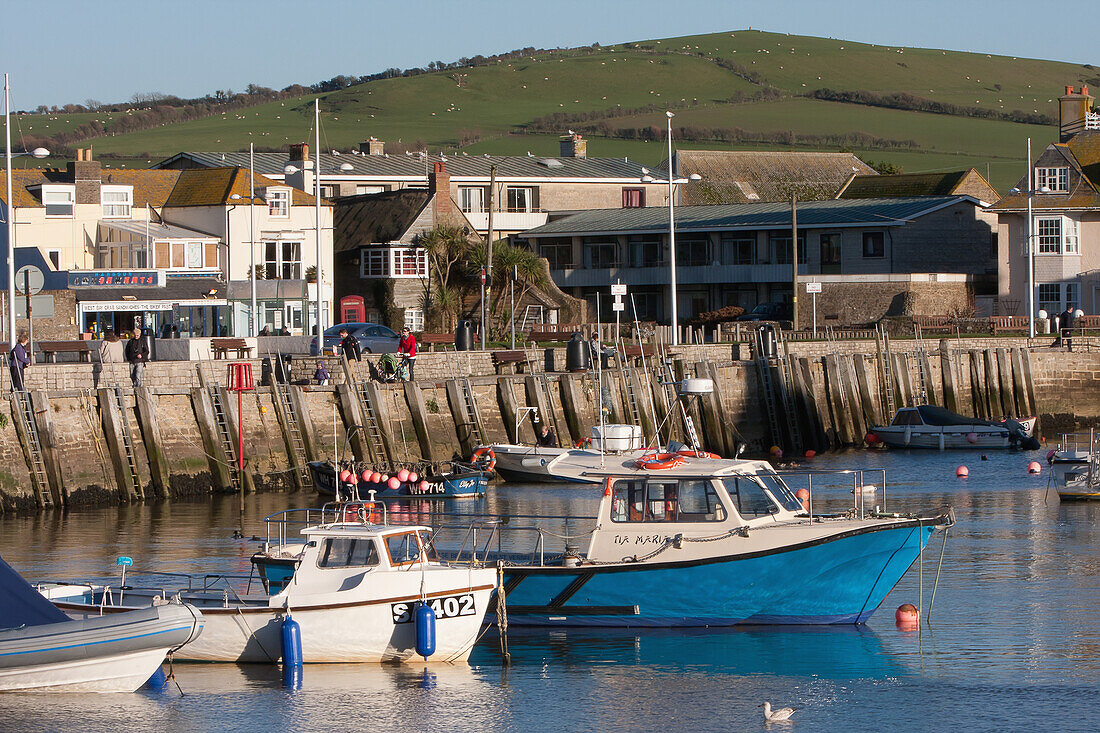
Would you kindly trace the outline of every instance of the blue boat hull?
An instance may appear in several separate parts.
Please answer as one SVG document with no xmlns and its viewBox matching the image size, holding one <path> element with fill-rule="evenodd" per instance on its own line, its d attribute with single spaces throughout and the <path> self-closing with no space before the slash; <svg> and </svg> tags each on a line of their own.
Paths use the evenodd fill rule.
<svg viewBox="0 0 1100 733">
<path fill-rule="evenodd" d="M 429 489 L 423 492 L 419 486 L 407 482 L 403 483 L 395 490 L 387 485 L 362 482 L 354 486 L 347 482 L 340 481 L 340 495 L 345 498 L 357 495 L 364 500 L 372 489 L 377 499 L 409 498 L 424 499 L 440 499 L 478 497 L 483 496 L 488 483 L 488 477 L 484 472 L 474 471 L 455 471 L 448 475 L 429 478 Z M 336 474 L 330 463 L 315 462 L 309 464 L 317 492 L 329 496 L 336 496 Z"/>
<path fill-rule="evenodd" d="M 508 623 L 516 625 L 659 627 L 722 626 L 741 624 L 860 624 L 866 622 L 917 557 L 935 529 L 928 522 L 869 527 L 819 541 L 752 556 L 733 556 L 683 563 L 584 565 L 573 567 L 512 567 L 504 569 Z"/>
</svg>

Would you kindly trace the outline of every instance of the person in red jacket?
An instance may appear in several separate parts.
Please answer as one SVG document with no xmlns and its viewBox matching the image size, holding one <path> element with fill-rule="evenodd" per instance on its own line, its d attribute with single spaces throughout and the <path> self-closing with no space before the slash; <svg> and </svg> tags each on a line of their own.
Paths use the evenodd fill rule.
<svg viewBox="0 0 1100 733">
<path fill-rule="evenodd" d="M 406 360 L 408 368 L 408 378 L 411 382 L 414 378 L 414 368 L 417 349 L 415 336 L 411 332 L 410 328 L 406 326 L 402 329 L 402 334 L 399 341 L 399 352 Z"/>
</svg>

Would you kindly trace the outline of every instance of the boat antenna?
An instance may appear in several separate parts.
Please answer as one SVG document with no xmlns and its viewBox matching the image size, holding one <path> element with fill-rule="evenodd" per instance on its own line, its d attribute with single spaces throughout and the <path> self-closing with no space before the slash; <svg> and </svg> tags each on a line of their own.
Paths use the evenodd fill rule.
<svg viewBox="0 0 1100 733">
<path fill-rule="evenodd" d="M 606 447 L 606 438 L 603 397 L 602 368 L 602 344 L 600 338 L 600 295 L 597 291 L 596 296 L 596 354 L 595 352 L 597 375 L 597 404 L 600 420 L 600 444 L 601 468 L 604 467 Z"/>
</svg>

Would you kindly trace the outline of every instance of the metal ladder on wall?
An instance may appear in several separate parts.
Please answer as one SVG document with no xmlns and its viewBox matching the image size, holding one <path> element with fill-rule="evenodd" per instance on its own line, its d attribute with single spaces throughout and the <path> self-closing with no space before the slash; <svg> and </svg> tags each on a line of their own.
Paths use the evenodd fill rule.
<svg viewBox="0 0 1100 733">
<path fill-rule="evenodd" d="M 782 378 L 780 393 L 786 414 L 791 439 L 793 444 L 792 448 L 800 450 L 803 446 L 797 413 L 794 401 L 794 378 L 788 346 L 782 328 L 777 327 L 777 349 L 778 365 Z"/>
<path fill-rule="evenodd" d="M 132 491 L 137 496 L 143 496 L 143 488 L 137 466 L 134 438 L 127 415 L 121 387 L 116 386 L 112 391 L 120 419 L 122 436 L 122 450 L 125 460 Z"/>
<path fill-rule="evenodd" d="M 36 491 L 46 505 L 52 504 L 48 476 L 43 457 L 40 439 L 29 392 L 25 391 L 13 391 L 18 403 L 17 417 L 20 421 L 27 439 L 27 445 L 31 460 L 31 475 L 34 482 Z"/>
<path fill-rule="evenodd" d="M 359 361 L 349 360 L 345 357 L 343 361 L 348 380 L 360 404 L 366 437 L 372 460 L 382 462 L 387 461 L 387 455 L 377 411 L 366 386 L 366 382 L 361 377 L 359 370 Z"/>
<path fill-rule="evenodd" d="M 218 434 L 218 438 L 222 445 L 223 452 L 227 460 L 227 467 L 232 485 L 239 490 L 243 490 L 241 477 L 238 463 L 237 448 L 232 437 L 227 413 L 216 384 L 207 387 L 213 410 L 215 426 Z"/>
<path fill-rule="evenodd" d="M 914 332 L 917 348 L 916 354 L 918 385 L 914 395 L 915 406 L 927 404 L 927 378 L 924 367 L 926 356 L 922 331 L 920 324 L 914 324 Z"/>
<path fill-rule="evenodd" d="M 301 433 L 299 419 L 289 392 L 289 386 L 276 378 L 272 380 L 275 396 L 279 403 L 286 420 L 289 439 L 296 459 L 297 469 L 303 489 L 311 488 L 313 484 L 311 473 L 308 466 L 308 459 L 303 438 Z"/>
<path fill-rule="evenodd" d="M 781 407 L 787 419 L 788 431 L 793 449 L 801 446 L 801 438 L 793 403 L 788 386 L 788 379 L 793 385 L 793 376 L 789 367 L 789 358 L 779 355 L 779 349 L 786 351 L 786 344 L 779 329 L 774 330 L 776 341 L 776 357 L 768 357 L 765 341 L 766 329 L 757 329 L 754 333 L 754 345 L 757 367 L 774 445 L 781 445 L 783 432 L 780 427 L 779 414 Z M 773 378 L 772 370 L 774 366 L 779 376 L 778 385 Z"/>
<path fill-rule="evenodd" d="M 626 401 L 632 425 L 641 427 L 641 409 L 634 386 L 635 380 L 634 368 L 629 358 L 625 356 L 625 344 L 620 337 L 619 352 L 617 356 L 620 378 L 625 391 Z"/>
<path fill-rule="evenodd" d="M 471 428 L 472 437 L 476 437 L 478 445 L 486 445 L 487 441 L 482 426 L 480 413 L 477 404 L 476 397 L 473 392 L 472 384 L 469 378 L 457 378 L 455 382 L 459 392 L 464 419 Z"/>
<path fill-rule="evenodd" d="M 889 338 L 884 327 L 881 323 L 876 325 L 876 343 L 879 353 L 883 385 L 882 394 L 885 401 L 884 411 L 884 417 L 887 422 L 891 421 L 896 411 L 896 400 L 893 385 L 893 369 L 891 363 L 891 356 Z"/>
</svg>

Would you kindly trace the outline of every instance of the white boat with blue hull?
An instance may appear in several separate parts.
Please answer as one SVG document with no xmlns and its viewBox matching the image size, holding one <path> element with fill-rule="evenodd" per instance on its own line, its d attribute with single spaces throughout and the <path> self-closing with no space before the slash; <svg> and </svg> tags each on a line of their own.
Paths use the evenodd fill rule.
<svg viewBox="0 0 1100 733">
<path fill-rule="evenodd" d="M 0 558 L 0 627 L 0 670 L 0 691 L 113 692 L 133 692 L 146 682 L 159 668 L 167 653 L 197 638 L 203 629 L 203 615 L 192 606 L 172 603 L 111 615 L 90 614 L 87 619 L 72 619 L 48 601 Z"/>
</svg>

